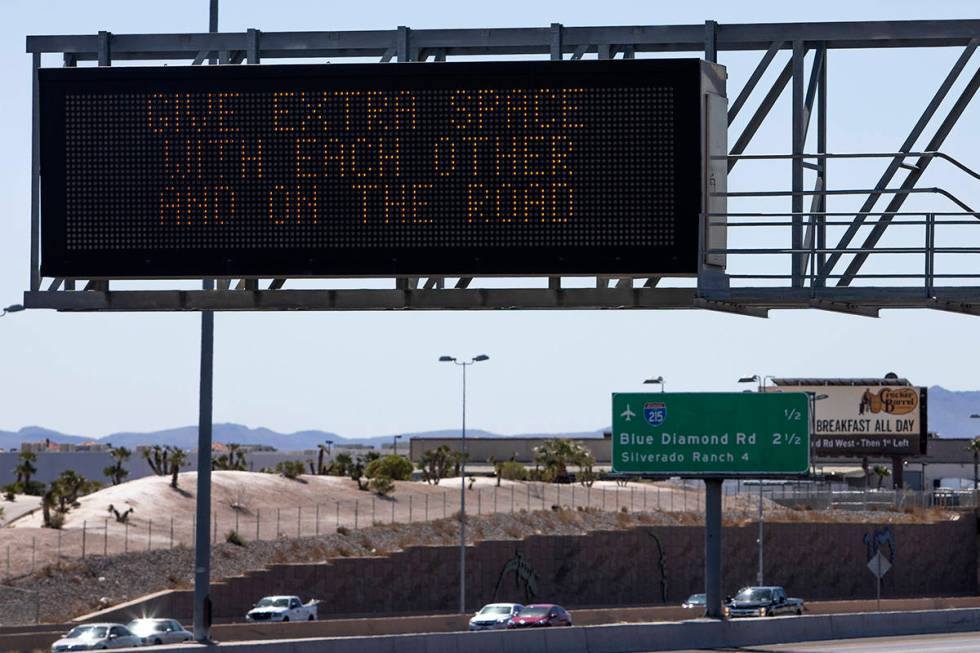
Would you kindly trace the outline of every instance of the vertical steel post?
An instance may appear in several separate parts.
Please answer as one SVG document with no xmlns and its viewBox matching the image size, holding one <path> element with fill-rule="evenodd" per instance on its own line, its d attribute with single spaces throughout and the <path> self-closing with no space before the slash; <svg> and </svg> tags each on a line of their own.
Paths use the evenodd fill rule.
<svg viewBox="0 0 980 653">
<path fill-rule="evenodd" d="M 33 100 L 32 123 L 31 164 L 31 209 L 30 256 L 30 288 L 33 292 L 41 288 L 40 265 L 40 161 L 39 90 L 38 73 L 41 63 L 41 55 L 38 51 L 32 54 L 32 92 Z"/>
<path fill-rule="evenodd" d="M 466 534 L 465 496 L 466 434 L 466 371 L 468 364 L 462 363 L 462 418 L 461 441 L 461 475 L 460 496 L 461 500 L 460 517 L 460 579 L 459 614 L 465 614 L 465 578 L 466 554 L 465 550 Z"/>
<path fill-rule="evenodd" d="M 758 545 L 758 566 L 757 583 L 760 587 L 764 585 L 764 546 L 763 542 L 764 530 L 764 518 L 763 495 L 763 489 L 762 478 L 759 481 L 759 505 L 758 512 L 759 522 Z"/>
<path fill-rule="evenodd" d="M 214 317 L 213 311 L 202 311 L 201 316 L 201 334 L 197 479 L 193 624 L 194 639 L 205 644 L 210 641 L 211 603 L 209 591 L 210 575 L 210 548 L 211 466 L 212 432 Z M 214 33 L 218 31 L 218 0 L 209 0 L 209 32 Z M 204 280 L 203 290 L 214 290 L 214 280 Z M 217 62 L 213 57 L 209 63 L 213 64 Z"/>
<path fill-rule="evenodd" d="M 817 110 L 817 153 L 826 155 L 827 149 L 827 79 L 828 51 L 825 43 L 817 52 L 822 58 L 818 81 Z M 826 251 L 826 215 L 819 215 L 816 220 L 818 226 L 815 236 L 816 246 L 819 252 L 816 263 L 817 270 L 822 273 L 816 277 L 815 282 L 817 286 L 826 286 L 826 280 L 822 275 L 827 256 Z M 827 170 L 828 160 L 825 156 L 818 161 L 818 187 L 821 191 L 819 205 L 821 213 L 825 214 L 828 210 L 827 199 Z"/>
<path fill-rule="evenodd" d="M 791 256 L 791 278 L 793 287 L 803 287 L 803 274 L 806 254 L 800 251 L 803 246 L 803 237 L 804 169 L 802 156 L 804 148 L 805 115 L 804 94 L 804 63 L 805 51 L 803 42 L 796 40 L 792 46 L 792 155 L 792 196 L 791 209 L 792 213 L 791 246 L 794 252 Z"/>
<path fill-rule="evenodd" d="M 722 607 L 721 546 L 722 529 L 721 522 L 721 499 L 722 479 L 709 478 L 704 480 L 705 486 L 705 575 L 706 615 L 709 618 L 719 619 L 723 618 Z"/>
</svg>

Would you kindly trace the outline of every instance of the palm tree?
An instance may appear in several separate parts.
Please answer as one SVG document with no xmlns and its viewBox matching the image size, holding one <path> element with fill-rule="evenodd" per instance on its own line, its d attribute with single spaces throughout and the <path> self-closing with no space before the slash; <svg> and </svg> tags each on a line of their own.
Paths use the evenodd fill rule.
<svg viewBox="0 0 980 653">
<path fill-rule="evenodd" d="M 883 482 L 885 478 L 891 475 L 890 470 L 886 466 L 882 465 L 875 465 L 873 469 L 873 473 L 878 477 L 878 483 L 877 488 L 881 489 Z"/>
<path fill-rule="evenodd" d="M 980 506 L 977 501 L 980 496 L 980 470 L 977 469 L 980 468 L 980 437 L 976 437 L 968 443 L 967 448 L 973 455 L 973 459 L 974 493 L 975 507 Z"/>
</svg>

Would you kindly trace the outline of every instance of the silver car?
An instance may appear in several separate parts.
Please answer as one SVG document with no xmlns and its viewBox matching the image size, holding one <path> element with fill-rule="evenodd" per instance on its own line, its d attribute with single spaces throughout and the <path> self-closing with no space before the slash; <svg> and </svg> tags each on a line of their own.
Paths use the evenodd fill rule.
<svg viewBox="0 0 980 653">
<path fill-rule="evenodd" d="M 116 648 L 129 648 L 141 646 L 140 638 L 135 635 L 121 624 L 113 623 L 93 623 L 76 626 L 63 637 L 52 644 L 52 653 L 64 653 L 72 651 L 83 651 Z"/>
<path fill-rule="evenodd" d="M 194 635 L 185 629 L 178 621 L 172 619 L 152 618 L 134 619 L 126 625 L 128 629 L 141 639 L 142 645 L 157 645 L 179 643 L 192 640 Z"/>
<path fill-rule="evenodd" d="M 486 605 L 471 618 L 469 622 L 469 630 L 472 631 L 506 629 L 508 623 L 511 618 L 520 613 L 523 608 L 522 604 L 510 603 L 495 603 Z"/>
</svg>

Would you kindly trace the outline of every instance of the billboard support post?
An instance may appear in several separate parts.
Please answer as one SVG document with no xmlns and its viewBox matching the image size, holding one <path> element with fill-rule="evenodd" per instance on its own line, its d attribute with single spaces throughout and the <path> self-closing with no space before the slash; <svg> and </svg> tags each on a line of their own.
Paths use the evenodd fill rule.
<svg viewBox="0 0 980 653">
<path fill-rule="evenodd" d="M 722 504 L 722 490 L 723 478 L 705 478 L 705 573 L 706 617 L 716 619 L 722 619 L 724 615 L 722 611 L 721 550 L 722 526 L 721 520 Z"/>
<path fill-rule="evenodd" d="M 210 563 L 211 471 L 213 404 L 213 373 L 214 311 L 201 311 L 201 331 L 197 484 L 196 513 L 194 594 L 193 601 L 193 631 L 195 640 L 202 643 L 210 643 L 211 612 L 210 593 Z M 209 0 L 209 33 L 216 33 L 218 29 L 218 0 Z M 202 290 L 209 291 L 214 289 L 214 281 L 206 278 L 202 283 Z M 218 62 L 213 57 L 209 62 L 212 66 Z"/>
</svg>

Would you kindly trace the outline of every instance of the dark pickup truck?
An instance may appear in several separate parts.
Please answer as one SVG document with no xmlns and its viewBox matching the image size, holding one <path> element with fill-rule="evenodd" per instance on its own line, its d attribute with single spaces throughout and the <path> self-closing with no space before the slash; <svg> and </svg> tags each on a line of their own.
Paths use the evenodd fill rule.
<svg viewBox="0 0 980 653">
<path fill-rule="evenodd" d="M 724 610 L 725 616 L 730 618 L 743 617 L 762 617 L 789 614 L 801 615 L 804 609 L 803 599 L 787 598 L 784 588 L 777 586 L 768 586 L 764 587 L 744 587 L 732 598 L 727 601 Z"/>
</svg>

